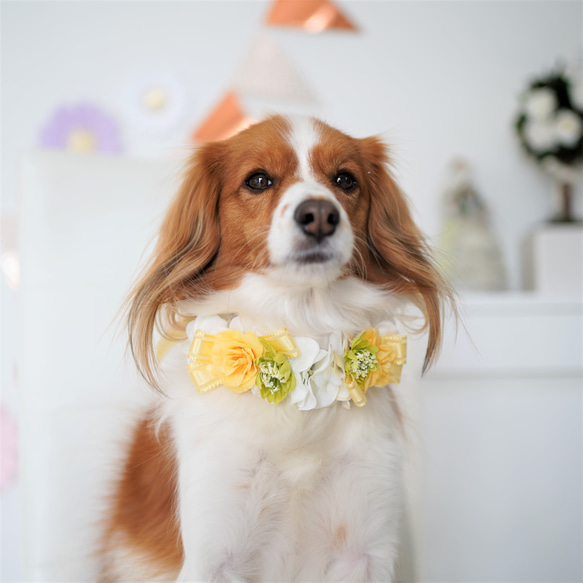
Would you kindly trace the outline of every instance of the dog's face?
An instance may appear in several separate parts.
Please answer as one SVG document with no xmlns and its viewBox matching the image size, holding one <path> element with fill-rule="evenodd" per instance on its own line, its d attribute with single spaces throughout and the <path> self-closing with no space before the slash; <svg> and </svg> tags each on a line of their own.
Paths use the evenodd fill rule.
<svg viewBox="0 0 583 583">
<path fill-rule="evenodd" d="M 405 199 L 388 172 L 386 147 L 376 138 L 355 139 L 315 119 L 303 118 L 292 119 L 276 116 L 253 126 L 228 140 L 205 145 L 195 154 L 187 168 L 184 181 L 163 223 L 156 252 L 149 268 L 135 289 L 130 308 L 130 329 L 139 340 L 138 353 L 146 351 L 158 310 L 162 307 L 171 311 L 176 301 L 197 298 L 221 289 L 232 289 L 250 272 L 259 273 L 294 287 L 324 287 L 341 278 L 354 277 L 415 300 L 425 314 L 430 336 L 427 363 L 438 346 L 441 326 L 440 305 L 445 286 L 431 263 L 423 237 L 413 222 Z"/>
<path fill-rule="evenodd" d="M 239 270 L 260 272 L 294 285 L 308 286 L 331 281 L 350 272 L 352 261 L 362 257 L 362 250 L 357 250 L 356 241 L 365 242 L 371 192 L 367 186 L 367 169 L 360 142 L 314 120 L 300 119 L 294 122 L 277 118 L 252 127 L 229 141 L 214 147 L 219 159 L 221 180 L 218 208 L 221 240 L 216 269 Z"/>
</svg>

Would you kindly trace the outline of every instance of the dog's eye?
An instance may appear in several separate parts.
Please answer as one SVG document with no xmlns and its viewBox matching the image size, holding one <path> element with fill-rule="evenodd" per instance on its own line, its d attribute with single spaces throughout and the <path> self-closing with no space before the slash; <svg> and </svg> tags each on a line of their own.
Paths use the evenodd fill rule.
<svg viewBox="0 0 583 583">
<path fill-rule="evenodd" d="M 245 182 L 246 187 L 253 192 L 261 192 L 272 186 L 273 182 L 271 178 L 264 172 L 257 172 L 249 176 Z"/>
<path fill-rule="evenodd" d="M 357 187 L 357 182 L 353 175 L 347 172 L 340 172 L 336 177 L 334 181 L 336 185 L 346 192 L 352 191 Z"/>
</svg>

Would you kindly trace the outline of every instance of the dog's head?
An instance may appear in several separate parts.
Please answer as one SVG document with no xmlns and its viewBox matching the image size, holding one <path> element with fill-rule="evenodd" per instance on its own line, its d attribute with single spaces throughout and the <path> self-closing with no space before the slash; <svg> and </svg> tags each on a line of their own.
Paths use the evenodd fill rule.
<svg viewBox="0 0 583 583">
<path fill-rule="evenodd" d="M 425 240 L 412 220 L 405 198 L 388 172 L 389 159 L 385 146 L 378 138 L 354 139 L 317 120 L 305 118 L 292 119 L 276 116 L 255 125 L 226 141 L 207 144 L 197 151 L 187 166 L 185 178 L 164 220 L 154 258 L 131 295 L 129 313 L 130 343 L 139 366 L 149 380 L 154 383 L 155 359 L 152 346 L 152 335 L 157 319 L 164 314 L 166 330 L 176 314 L 175 303 L 186 299 L 199 298 L 215 291 L 236 287 L 246 273 L 256 272 L 294 287 L 324 287 L 339 279 L 353 276 L 415 300 L 424 313 L 429 333 L 426 367 L 432 360 L 439 346 L 441 334 L 441 307 L 446 288 L 431 262 Z"/>
</svg>

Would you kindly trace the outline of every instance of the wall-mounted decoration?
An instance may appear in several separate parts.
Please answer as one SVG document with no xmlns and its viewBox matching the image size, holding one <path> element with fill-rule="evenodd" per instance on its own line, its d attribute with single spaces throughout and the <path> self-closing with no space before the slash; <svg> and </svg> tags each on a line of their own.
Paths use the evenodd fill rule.
<svg viewBox="0 0 583 583">
<path fill-rule="evenodd" d="M 195 131 L 192 137 L 195 143 L 210 141 L 217 141 L 226 139 L 232 136 L 253 124 L 256 120 L 245 112 L 237 93 L 232 91 L 227 93 L 219 103 L 204 120 Z"/>
<path fill-rule="evenodd" d="M 506 272 L 500 246 L 490 220 L 490 215 L 486 203 L 475 187 L 471 170 L 466 160 L 458 159 L 453 161 L 449 169 L 443 195 L 444 224 L 440 244 L 440 266 L 447 280 L 451 282 L 456 289 L 474 291 L 494 291 L 506 289 L 507 285 Z"/>
<path fill-rule="evenodd" d="M 4 408 L 0 406 L 0 488 L 4 488 L 16 478 L 18 463 L 18 433 L 16 421 L 10 416 Z"/>
<path fill-rule="evenodd" d="M 236 70 L 233 83 L 235 90 L 241 95 L 258 97 L 267 100 L 279 100 L 288 102 L 315 103 L 315 99 L 306 81 L 282 50 L 268 34 L 260 34 L 253 42 Z"/>
<path fill-rule="evenodd" d="M 48 122 L 40 132 L 40 145 L 47 148 L 60 149 L 76 152 L 89 152 L 120 153 L 121 146 L 118 126 L 112 118 L 91 104 L 77 104 L 79 105 L 60 107 L 55 111 Z"/>
<path fill-rule="evenodd" d="M 519 140 L 525 152 L 556 179 L 559 192 L 559 201 L 558 210 L 552 220 L 554 222 L 574 222 L 572 201 L 574 184 L 583 159 L 583 79 L 581 74 L 571 75 L 562 69 L 532 80 L 521 98 L 520 110 L 515 122 L 515 126 Z"/>
<path fill-rule="evenodd" d="M 129 123 L 141 129 L 153 132 L 165 132 L 175 127 L 180 120 L 184 112 L 185 100 L 184 90 L 174 77 L 164 74 L 137 79 L 127 90 L 125 97 L 125 110 Z"/>
<path fill-rule="evenodd" d="M 326 30 L 337 29 L 347 31 L 356 31 L 357 27 L 352 22 L 336 5 L 332 0 L 275 0 L 266 19 L 267 24 L 274 26 L 296 27 L 311 33 L 319 33 Z"/>
</svg>

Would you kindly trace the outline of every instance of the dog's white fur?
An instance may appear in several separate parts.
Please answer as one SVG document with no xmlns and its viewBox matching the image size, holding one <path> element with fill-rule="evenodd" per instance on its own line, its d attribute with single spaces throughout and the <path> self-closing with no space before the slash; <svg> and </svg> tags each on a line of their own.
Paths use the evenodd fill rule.
<svg viewBox="0 0 583 583">
<path fill-rule="evenodd" d="M 397 549 L 397 535 L 401 504 L 400 451 L 390 392 L 375 388 L 374 406 L 345 410 L 341 405 L 305 412 L 285 403 L 275 407 L 251 395 L 240 395 L 223 389 L 197 395 L 184 366 L 189 343 L 176 347 L 166 358 L 163 368 L 170 398 L 164 406 L 166 417 L 171 420 L 178 450 L 181 529 L 186 556 L 178 581 L 391 581 Z M 244 313 L 274 329 L 283 324 L 295 335 L 309 331 L 322 339 L 335 330 L 347 331 L 375 323 L 393 315 L 394 299 L 355 279 L 336 281 L 309 292 L 272 283 L 268 276 L 249 275 L 238 289 L 221 293 L 196 308 L 198 313 Z"/>
</svg>

